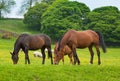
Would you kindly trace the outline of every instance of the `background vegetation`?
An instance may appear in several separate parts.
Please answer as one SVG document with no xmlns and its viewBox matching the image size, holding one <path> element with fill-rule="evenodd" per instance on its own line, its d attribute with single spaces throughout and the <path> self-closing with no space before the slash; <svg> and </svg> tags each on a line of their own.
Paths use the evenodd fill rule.
<svg viewBox="0 0 120 81">
<path fill-rule="evenodd" d="M 36 29 L 43 33 L 49 34 L 49 35 L 52 39 L 57 41 L 67 30 L 71 29 L 82 30 L 91 29 L 96 31 L 100 31 L 103 33 L 105 40 L 105 41 L 107 44 L 108 45 L 115 45 L 120 46 L 120 12 L 118 8 L 113 6 L 106 6 L 94 9 L 95 10 L 90 11 L 89 7 L 84 4 L 85 3 L 80 3 L 75 1 L 63 0 L 56 0 L 51 4 L 49 4 L 45 2 L 35 4 L 35 6 L 31 7 L 25 15 L 24 18 L 24 23 L 28 25 L 30 26 L 28 27 L 33 27 L 33 29 Z"/>
<path fill-rule="evenodd" d="M 0 19 L 1 19 L 5 16 L 2 16 L 6 13 L 10 13 L 11 12 L 11 8 L 15 5 L 15 1 L 13 0 L 1 0 L 0 3 Z"/>
<path fill-rule="evenodd" d="M 83 3 L 75 2 L 77 1 L 61 0 L 39 0 L 41 1 L 40 4 L 38 0 L 28 0 L 22 5 L 27 4 L 24 8 L 29 10 L 25 13 L 23 21 L 25 23 L 23 24 L 20 20 L 22 26 L 21 27 L 21 31 L 22 29 L 22 27 L 26 27 L 25 29 L 30 29 L 35 31 L 33 32 L 37 32 L 44 33 L 50 36 L 54 41 L 58 41 L 58 40 L 66 31 L 70 29 L 83 30 L 91 29 L 96 31 L 100 31 L 103 33 L 105 40 L 105 41 L 107 44 L 107 46 L 120 46 L 120 12 L 118 8 L 113 6 L 105 6 L 98 8 L 95 9 L 91 11 L 87 5 Z M 11 4 L 8 5 L 11 6 L 15 4 L 14 0 L 13 1 L 11 0 L 2 0 L 2 1 L 0 4 L 0 10 L 7 10 L 5 9 L 11 10 L 4 4 L 2 3 L 6 3 L 7 4 L 8 1 L 11 1 Z M 14 30 L 16 29 L 17 32 L 17 26 Z M 3 9 L 2 4 L 4 7 Z M 25 9 L 20 8 L 23 10 Z M 19 24 L 18 28 L 20 26 Z M 4 29 L 6 28 L 5 26 Z M 23 30 L 24 32 L 24 28 Z M 35 6 L 32 6 L 33 5 Z M 19 31 L 18 32 L 19 34 Z"/>
<path fill-rule="evenodd" d="M 35 31 L 29 27 L 24 24 L 22 19 L 4 19 L 0 20 L 0 30 L 4 30 L 16 33 L 21 34 L 26 32 L 27 33 L 35 34 L 36 33 L 40 33 L 40 31 L 36 31 L 35 29 Z"/>
</svg>

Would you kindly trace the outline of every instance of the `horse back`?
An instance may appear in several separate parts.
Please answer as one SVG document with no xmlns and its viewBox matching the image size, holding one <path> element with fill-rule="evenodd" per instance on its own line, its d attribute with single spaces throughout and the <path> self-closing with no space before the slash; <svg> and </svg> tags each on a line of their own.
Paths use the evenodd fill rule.
<svg viewBox="0 0 120 81">
<path fill-rule="evenodd" d="M 99 37 L 97 33 L 95 31 L 91 30 L 86 30 L 86 33 L 88 33 L 92 40 L 92 42 L 96 43 L 99 42 Z"/>
<path fill-rule="evenodd" d="M 72 44 L 74 43 L 76 46 L 76 47 L 80 48 L 84 48 L 90 46 L 92 44 L 100 42 L 99 41 L 99 39 L 97 33 L 91 30 L 88 30 L 84 31 L 76 31 L 72 32 L 70 37 L 69 38 L 69 42 L 70 40 L 69 44 L 73 43 Z"/>
<path fill-rule="evenodd" d="M 42 34 L 39 36 L 44 40 L 45 44 L 45 46 L 51 46 L 51 39 L 48 35 Z"/>
<path fill-rule="evenodd" d="M 31 35 L 24 37 L 21 42 L 21 47 L 25 47 L 29 49 L 30 50 L 36 50 L 42 48 L 42 47 L 44 44 L 44 40 L 42 39 L 37 35 Z"/>
</svg>

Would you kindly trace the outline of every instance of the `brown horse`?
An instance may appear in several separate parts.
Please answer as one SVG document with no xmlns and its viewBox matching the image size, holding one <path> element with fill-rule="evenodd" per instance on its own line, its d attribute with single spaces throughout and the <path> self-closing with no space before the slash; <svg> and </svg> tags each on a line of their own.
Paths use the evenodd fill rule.
<svg viewBox="0 0 120 81">
<path fill-rule="evenodd" d="M 82 48 L 80 49 L 84 48 L 88 47 L 88 48 L 90 52 L 91 57 L 90 59 L 90 63 L 93 64 L 93 59 L 94 53 L 92 49 L 93 46 L 95 46 L 97 52 L 98 58 L 98 62 L 99 66 L 101 64 L 100 57 L 100 53 L 99 46 L 100 44 L 102 48 L 104 53 L 106 52 L 106 47 L 104 41 L 103 36 L 101 32 L 96 32 L 91 30 L 79 31 L 74 30 L 70 30 L 66 32 L 60 40 L 59 43 L 58 47 L 58 51 L 57 53 L 59 56 L 60 51 L 63 51 L 63 47 L 64 49 L 65 45 L 68 45 L 71 49 L 73 53 L 74 60 L 74 64 L 76 64 L 77 61 L 79 66 L 80 62 L 80 61 L 78 57 L 76 52 L 76 48 Z M 57 61 L 56 64 L 58 63 Z"/>
<path fill-rule="evenodd" d="M 45 51 L 44 51 L 46 47 L 48 50 L 48 56 L 51 57 L 51 64 L 53 64 L 52 56 L 51 47 L 51 40 L 49 36 L 43 34 L 39 35 L 35 35 L 21 34 L 16 41 L 14 45 L 14 51 L 11 53 L 12 57 L 11 57 L 13 61 L 13 64 L 17 64 L 18 60 L 19 60 L 18 53 L 20 50 L 21 48 L 25 54 L 25 63 L 26 65 L 28 61 L 28 64 L 30 64 L 29 55 L 28 54 L 28 50 L 36 50 L 41 49 L 42 55 L 43 57 L 42 64 L 44 64 L 46 55 L 45 56 Z"/>
<path fill-rule="evenodd" d="M 55 44 L 54 51 L 54 63 L 55 65 L 57 61 L 59 64 L 59 62 L 62 58 L 63 65 L 64 63 L 64 55 L 68 55 L 69 59 L 70 59 L 70 63 L 74 62 L 72 60 L 73 53 L 72 55 L 72 50 L 66 45 L 62 51 L 61 50 L 59 54 L 57 54 L 58 42 Z"/>
</svg>

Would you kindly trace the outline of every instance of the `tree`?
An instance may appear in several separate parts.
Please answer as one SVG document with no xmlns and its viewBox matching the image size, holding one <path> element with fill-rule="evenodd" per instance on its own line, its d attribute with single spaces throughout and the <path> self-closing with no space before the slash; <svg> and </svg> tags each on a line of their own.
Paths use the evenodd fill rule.
<svg viewBox="0 0 120 81">
<path fill-rule="evenodd" d="M 37 2 L 42 1 L 40 0 L 23 0 L 20 10 L 20 13 L 23 13 L 30 8 Z"/>
<path fill-rule="evenodd" d="M 24 15 L 24 19 L 23 22 L 33 29 L 39 30 L 40 32 L 41 24 L 41 17 L 42 15 L 46 10 L 48 6 L 48 4 L 43 2 L 41 3 L 36 3 L 34 7 L 33 5 L 33 7 L 29 8 L 28 12 Z"/>
<path fill-rule="evenodd" d="M 0 3 L 0 19 L 1 19 L 4 13 L 10 13 L 10 10 L 13 5 L 15 5 L 15 1 L 13 0 L 1 0 Z"/>
<path fill-rule="evenodd" d="M 41 3 L 41 2 L 45 2 L 50 4 L 56 0 L 23 0 L 19 13 L 23 13 L 36 4 L 36 2 Z"/>
<path fill-rule="evenodd" d="M 110 43 L 113 42 L 111 43 L 119 42 L 120 44 L 120 36 L 119 38 L 120 34 L 120 19 L 119 21 L 120 17 L 120 13 L 118 9 L 118 8 L 111 6 L 104 6 L 106 7 L 102 7 L 94 9 L 93 11 L 89 13 L 83 23 L 84 25 L 83 29 L 91 29 L 97 31 L 101 31 L 103 34 L 105 38 L 106 43 Z"/>
<path fill-rule="evenodd" d="M 43 12 L 42 19 L 42 23 L 41 21 L 42 26 L 41 28 L 41 32 L 48 34 L 52 39 L 58 40 L 67 30 L 72 29 L 80 30 L 82 25 L 82 19 L 84 19 L 87 13 L 91 11 L 90 10 L 85 4 L 74 1 L 72 2 L 73 1 L 63 0 L 56 0 L 52 5 L 48 7 L 47 12 L 46 10 L 44 14 Z"/>
</svg>

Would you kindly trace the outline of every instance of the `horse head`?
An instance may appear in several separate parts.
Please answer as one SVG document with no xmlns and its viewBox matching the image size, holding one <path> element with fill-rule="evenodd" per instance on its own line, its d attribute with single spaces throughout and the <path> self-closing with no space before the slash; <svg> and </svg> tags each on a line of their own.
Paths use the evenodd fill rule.
<svg viewBox="0 0 120 81">
<path fill-rule="evenodd" d="M 17 64 L 19 59 L 18 54 L 16 54 L 13 52 L 14 53 L 10 52 L 12 61 L 13 61 L 13 64 Z"/>
<path fill-rule="evenodd" d="M 55 65 L 59 64 L 60 60 L 64 57 L 64 53 L 63 49 L 61 49 L 58 51 L 59 50 L 54 50 L 54 63 Z"/>
</svg>

